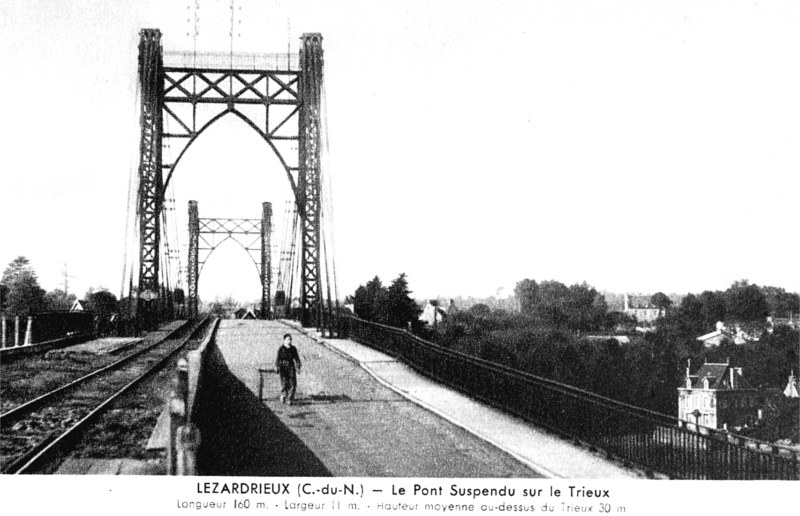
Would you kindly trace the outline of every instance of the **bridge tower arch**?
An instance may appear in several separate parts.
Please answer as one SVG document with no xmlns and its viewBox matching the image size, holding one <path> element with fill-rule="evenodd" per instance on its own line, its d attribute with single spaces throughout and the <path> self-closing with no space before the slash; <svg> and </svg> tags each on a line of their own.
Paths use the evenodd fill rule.
<svg viewBox="0 0 800 516">
<path fill-rule="evenodd" d="M 159 274 L 161 223 L 166 188 L 184 153 L 210 125 L 228 114 L 237 116 L 258 133 L 276 154 L 286 172 L 293 192 L 301 230 L 300 299 L 301 321 L 304 326 L 322 326 L 321 265 L 321 97 L 323 74 L 322 36 L 318 33 L 303 33 L 299 56 L 289 54 L 263 55 L 164 53 L 159 29 L 143 29 L 140 33 L 138 69 L 140 93 L 140 137 L 138 178 L 139 266 L 137 316 L 148 326 L 160 318 L 154 300 L 162 295 Z M 163 149 L 166 144 L 179 152 L 172 163 L 163 163 Z"/>
<path fill-rule="evenodd" d="M 248 254 L 256 269 L 261 283 L 261 295 L 260 318 L 269 318 L 271 310 L 271 261 L 272 205 L 268 202 L 262 203 L 262 219 L 199 218 L 198 201 L 189 201 L 189 247 L 188 270 L 188 312 L 191 317 L 198 315 L 199 298 L 198 293 L 200 275 L 205 264 L 216 249 L 229 240 L 234 241 Z"/>
</svg>

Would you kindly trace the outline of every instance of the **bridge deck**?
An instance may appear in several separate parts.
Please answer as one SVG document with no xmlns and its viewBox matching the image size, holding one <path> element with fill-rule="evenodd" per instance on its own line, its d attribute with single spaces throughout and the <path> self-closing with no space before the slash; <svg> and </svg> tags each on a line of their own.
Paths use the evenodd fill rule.
<svg viewBox="0 0 800 516">
<path fill-rule="evenodd" d="M 348 340 L 319 341 L 276 321 L 223 321 L 217 340 L 219 353 L 212 394 L 204 400 L 200 466 L 205 474 L 250 475 L 468 477 L 523 477 L 608 478 L 633 477 L 636 473 L 606 461 L 585 450 L 428 380 L 387 356 Z M 274 373 L 267 378 L 263 402 L 258 400 L 259 381 L 258 368 L 272 368 L 283 333 L 292 333 L 305 366 L 298 378 L 298 397 L 295 406 L 282 405 L 278 399 L 279 381 Z"/>
</svg>

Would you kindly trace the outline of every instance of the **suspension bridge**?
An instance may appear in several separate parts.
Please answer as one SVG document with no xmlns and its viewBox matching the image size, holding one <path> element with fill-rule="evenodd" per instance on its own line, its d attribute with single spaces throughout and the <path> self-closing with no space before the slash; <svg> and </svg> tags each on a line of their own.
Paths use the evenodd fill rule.
<svg viewBox="0 0 800 516">
<path fill-rule="evenodd" d="M 132 176 L 128 207 L 130 222 L 125 258 L 120 327 L 153 334 L 151 347 L 180 337 L 170 356 L 192 339 L 199 345 L 180 364 L 166 403 L 147 446 L 166 453 L 165 466 L 156 472 L 219 475 L 565 477 L 627 478 L 659 475 L 676 478 L 797 478 L 800 472 L 797 453 L 697 427 L 689 428 L 678 420 L 436 346 L 404 331 L 341 315 L 338 302 L 329 181 L 323 166 L 326 137 L 322 34 L 304 33 L 298 54 L 205 54 L 164 50 L 158 29 L 145 29 L 140 32 L 137 101 L 141 112 L 137 166 Z M 187 204 L 189 245 L 185 263 L 176 245 L 178 233 L 171 187 L 188 150 L 206 141 L 198 138 L 226 116 L 236 118 L 252 129 L 277 157 L 293 195 L 281 232 L 274 232 L 272 201 L 263 199 L 260 218 L 201 218 L 202 204 L 194 199 Z M 206 337 L 198 336 L 199 289 L 203 268 L 216 249 L 229 240 L 239 245 L 252 262 L 262 287 L 257 321 L 225 321 L 211 325 Z M 64 457 L 61 438 L 37 444 L 6 466 L 16 471 L 77 473 L 126 471 L 119 463 L 76 460 L 54 464 L 49 457 Z M 300 379 L 298 406 L 280 404 L 272 362 L 284 333 L 295 336 L 306 371 Z M 191 319 L 194 326 L 182 326 L 174 320 Z M 47 342 L 23 348 L 50 349 Z M 74 388 L 74 382 L 59 388 L 59 394 Z M 143 472 L 139 465 L 127 472 Z"/>
<path fill-rule="evenodd" d="M 190 317 L 198 314 L 198 285 L 205 262 L 220 245 L 230 239 L 240 245 L 252 259 L 261 282 L 260 318 L 297 311 L 303 325 L 331 329 L 338 296 L 329 216 L 331 201 L 321 163 L 325 137 L 322 35 L 304 33 L 298 54 L 199 54 L 195 52 L 171 52 L 163 50 L 160 30 L 147 28 L 140 33 L 138 95 L 141 110 L 139 158 L 129 210 L 134 213 L 136 244 L 126 258 L 127 291 L 121 296 L 136 299 L 126 317 L 135 321 L 137 328 L 148 329 L 177 314 L 175 293 L 183 284 L 182 266 L 177 267 L 169 229 L 174 224 L 168 191 L 186 153 L 211 126 L 227 117 L 236 117 L 253 130 L 275 154 L 285 172 L 294 200 L 282 234 L 273 236 L 272 203 L 264 200 L 261 219 L 201 219 L 198 201 L 189 204 L 189 242 L 186 277 L 186 313 Z M 277 263 L 273 259 L 273 240 L 281 250 Z M 273 289 L 273 268 L 276 281 Z"/>
</svg>

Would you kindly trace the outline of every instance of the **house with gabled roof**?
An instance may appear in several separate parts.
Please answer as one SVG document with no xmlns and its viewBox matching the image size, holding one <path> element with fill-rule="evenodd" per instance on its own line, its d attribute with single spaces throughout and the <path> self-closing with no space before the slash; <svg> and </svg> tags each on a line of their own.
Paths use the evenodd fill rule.
<svg viewBox="0 0 800 516">
<path fill-rule="evenodd" d="M 251 308 L 240 308 L 234 312 L 235 319 L 252 320 L 257 319 L 256 315 Z"/>
<path fill-rule="evenodd" d="M 757 326 L 752 325 L 744 327 L 740 324 L 735 324 L 733 331 L 721 321 L 716 323 L 716 330 L 707 334 L 697 337 L 697 340 L 702 342 L 707 347 L 718 346 L 727 341 L 737 345 L 741 345 L 750 342 L 755 342 L 759 340 L 759 335 L 764 331 Z"/>
<path fill-rule="evenodd" d="M 637 322 L 644 323 L 652 323 L 659 319 L 663 315 L 663 311 L 652 304 L 648 299 L 644 299 L 639 296 L 634 296 L 633 298 L 626 293 L 624 296 L 624 304 L 623 313 L 636 319 Z"/>
<path fill-rule="evenodd" d="M 434 327 L 439 323 L 445 320 L 447 316 L 447 312 L 439 306 L 437 300 L 429 300 L 426 304 L 418 318 L 419 320 L 427 323 L 430 327 Z"/>
<path fill-rule="evenodd" d="M 679 388 L 679 403 L 678 416 L 681 420 L 710 428 L 721 429 L 737 428 L 754 425 L 759 421 L 777 414 L 782 392 L 777 389 L 762 389 L 751 386 L 743 376 L 742 368 L 732 366 L 727 363 L 706 363 L 692 374 L 687 366 L 684 385 Z"/>
<path fill-rule="evenodd" d="M 788 382 L 783 392 L 784 396 L 788 398 L 800 398 L 800 381 L 798 381 L 794 374 L 794 371 L 792 371 L 789 377 Z"/>
</svg>

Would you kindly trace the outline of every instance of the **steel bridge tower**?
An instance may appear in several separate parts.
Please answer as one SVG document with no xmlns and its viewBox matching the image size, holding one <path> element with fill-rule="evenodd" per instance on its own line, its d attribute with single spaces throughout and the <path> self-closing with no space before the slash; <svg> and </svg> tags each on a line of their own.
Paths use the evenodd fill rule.
<svg viewBox="0 0 800 516">
<path fill-rule="evenodd" d="M 226 115 L 237 116 L 259 134 L 276 154 L 286 172 L 293 191 L 301 226 L 301 321 L 304 326 L 322 326 L 323 312 L 321 290 L 321 97 L 323 74 L 322 36 L 318 33 L 303 33 L 299 58 L 295 61 L 290 54 L 285 54 L 285 63 L 275 56 L 261 55 L 194 54 L 164 53 L 159 29 L 143 29 L 140 34 L 138 71 L 141 101 L 138 204 L 139 218 L 139 268 L 137 318 L 149 327 L 160 319 L 158 299 L 164 297 L 159 279 L 161 223 L 166 188 L 184 153 L 211 124 Z M 163 163 L 163 147 L 168 144 L 179 153 L 172 163 Z"/>
<path fill-rule="evenodd" d="M 204 265 L 214 251 L 227 240 L 232 240 L 239 244 L 249 255 L 258 272 L 262 288 L 260 311 L 260 318 L 269 318 L 271 310 L 270 288 L 271 284 L 271 259 L 272 205 L 268 202 L 262 203 L 262 219 L 243 219 L 199 218 L 198 202 L 191 200 L 189 206 L 188 305 L 188 313 L 191 318 L 198 314 L 198 287 L 200 274 Z"/>
</svg>

